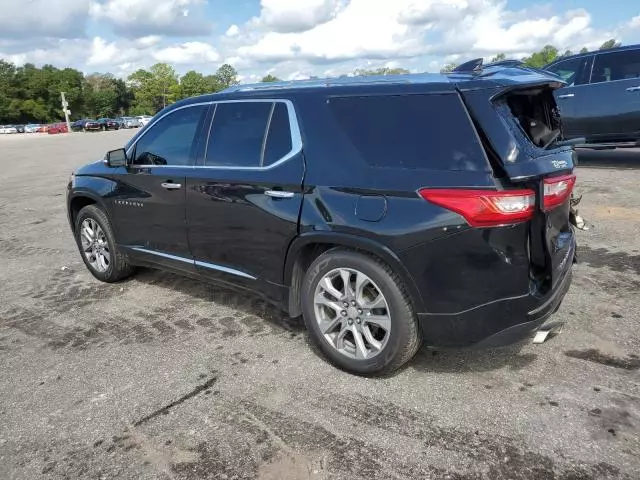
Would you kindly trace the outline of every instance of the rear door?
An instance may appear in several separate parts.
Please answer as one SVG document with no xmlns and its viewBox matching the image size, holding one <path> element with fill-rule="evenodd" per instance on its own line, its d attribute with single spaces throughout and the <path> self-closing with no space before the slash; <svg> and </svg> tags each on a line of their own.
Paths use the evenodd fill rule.
<svg viewBox="0 0 640 480">
<path fill-rule="evenodd" d="M 593 56 L 586 56 L 582 57 L 572 58 L 556 63 L 546 69 L 562 78 L 568 85 L 556 91 L 555 98 L 563 119 L 564 133 L 566 138 L 574 138 L 586 136 L 587 126 L 592 120 L 591 112 L 583 110 L 580 106 L 581 102 L 592 102 L 588 85 Z"/>
<path fill-rule="evenodd" d="M 119 244 L 129 248 L 149 261 L 188 271 L 193 270 L 194 266 L 187 239 L 185 195 L 187 174 L 193 170 L 199 137 L 198 133 L 209 106 L 208 104 L 198 104 L 183 107 L 173 110 L 160 119 L 139 137 L 129 153 L 132 158 L 128 166 L 114 169 L 117 185 L 111 197 L 116 234 Z"/>
<path fill-rule="evenodd" d="M 598 141 L 634 140 L 640 137 L 640 49 L 599 53 L 595 55 L 590 84 L 582 87 L 589 95 L 575 95 L 579 101 L 576 107 L 576 115 L 591 119 L 585 125 L 587 135 Z"/>
<path fill-rule="evenodd" d="M 282 284 L 284 261 L 289 244 L 298 233 L 298 219 L 303 198 L 302 187 L 304 172 L 301 137 L 293 104 L 286 100 L 241 100 L 220 102 L 216 104 L 201 162 L 187 178 L 187 213 L 189 240 L 196 265 L 200 272 L 215 279 L 238 284 L 252 284 L 257 280 L 271 284 Z"/>
</svg>

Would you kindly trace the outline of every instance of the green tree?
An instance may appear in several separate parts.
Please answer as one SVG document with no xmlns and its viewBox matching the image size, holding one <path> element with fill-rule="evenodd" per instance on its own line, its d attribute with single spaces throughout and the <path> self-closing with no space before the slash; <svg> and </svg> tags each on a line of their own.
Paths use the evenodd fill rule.
<svg viewBox="0 0 640 480">
<path fill-rule="evenodd" d="M 557 58 L 558 58 L 558 52 L 557 48 L 551 45 L 546 45 L 538 52 L 534 52 L 531 56 L 523 58 L 523 62 L 527 65 L 531 67 L 538 68 L 542 68 Z"/>
<path fill-rule="evenodd" d="M 277 82 L 281 80 L 271 74 L 268 74 L 261 79 L 261 82 L 265 83 L 272 82 Z"/>
<path fill-rule="evenodd" d="M 588 53 L 590 51 L 585 47 L 583 47 L 580 51 L 579 53 L 582 54 Z"/>
<path fill-rule="evenodd" d="M 504 53 L 499 53 L 491 59 L 490 63 L 501 61 L 506 59 L 506 54 Z"/>
<path fill-rule="evenodd" d="M 216 79 L 216 83 L 219 90 L 221 90 L 237 84 L 239 83 L 238 78 L 238 74 L 234 67 L 228 64 L 223 64 L 217 71 L 215 75 Z"/>
<path fill-rule="evenodd" d="M 385 75 L 389 75 L 408 74 L 409 72 L 408 70 L 401 68 L 397 68 L 381 67 L 376 69 L 371 70 L 365 69 L 357 69 L 354 73 L 354 75 L 359 76 L 366 76 Z"/>
<path fill-rule="evenodd" d="M 567 49 L 561 56 L 561 57 L 565 57 L 573 55 L 573 52 L 569 49 Z"/>
<path fill-rule="evenodd" d="M 440 73 L 449 73 L 453 71 L 458 65 L 455 63 L 450 63 L 445 65 L 440 69 Z"/>
<path fill-rule="evenodd" d="M 616 41 L 615 39 L 610 39 L 606 41 L 599 47 L 599 50 L 603 50 L 607 49 L 616 48 L 621 46 L 621 42 Z"/>
<path fill-rule="evenodd" d="M 207 82 L 205 78 L 201 73 L 191 70 L 181 77 L 180 82 L 181 99 L 204 94 L 209 91 Z"/>
</svg>

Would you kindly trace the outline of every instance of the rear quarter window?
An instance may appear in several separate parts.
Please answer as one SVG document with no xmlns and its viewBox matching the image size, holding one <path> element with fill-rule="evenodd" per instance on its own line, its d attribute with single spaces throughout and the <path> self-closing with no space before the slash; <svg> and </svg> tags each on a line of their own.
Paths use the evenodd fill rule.
<svg viewBox="0 0 640 480">
<path fill-rule="evenodd" d="M 410 169 L 484 171 L 489 169 L 487 160 L 473 125 L 457 94 L 427 94 L 423 95 L 395 95 L 336 97 L 330 99 L 329 108 L 336 121 L 364 162 L 374 167 Z"/>
</svg>

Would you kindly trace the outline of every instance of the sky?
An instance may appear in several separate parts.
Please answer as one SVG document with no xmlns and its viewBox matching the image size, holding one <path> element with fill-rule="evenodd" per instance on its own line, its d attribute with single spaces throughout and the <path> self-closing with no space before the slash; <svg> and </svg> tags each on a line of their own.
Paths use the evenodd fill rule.
<svg viewBox="0 0 640 480">
<path fill-rule="evenodd" d="M 640 0 L 565 0 L 546 3 L 514 0 L 0 0 L 0 57 L 19 65 L 26 62 L 76 68 L 86 73 L 109 72 L 121 77 L 159 62 L 170 63 L 181 75 L 192 68 L 205 74 L 214 73 L 221 64 L 229 63 L 237 69 L 243 82 L 257 81 L 268 73 L 283 79 L 302 79 L 313 75 L 322 77 L 346 74 L 360 68 L 401 67 L 413 72 L 438 71 L 444 64 L 503 53 L 512 58 L 520 58 L 550 43 L 562 50 L 594 49 L 611 37 L 628 44 L 640 43 Z"/>
</svg>

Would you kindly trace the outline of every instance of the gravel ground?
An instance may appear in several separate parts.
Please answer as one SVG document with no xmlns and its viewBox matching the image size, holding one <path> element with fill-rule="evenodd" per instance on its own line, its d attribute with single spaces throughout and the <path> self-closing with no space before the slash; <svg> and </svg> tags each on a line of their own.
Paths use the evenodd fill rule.
<svg viewBox="0 0 640 480">
<path fill-rule="evenodd" d="M 578 169 L 579 188 L 584 194 L 581 211 L 593 227 L 579 234 L 581 264 L 576 266 L 573 286 L 555 318 L 567 322 L 562 333 L 539 346 L 527 343 L 500 350 L 432 353 L 423 349 L 403 371 L 384 379 L 355 378 L 332 367 L 313 353 L 300 322 L 286 319 L 282 313 L 258 299 L 161 272 L 144 270 L 126 282 L 114 285 L 100 284 L 85 270 L 66 221 L 64 191 L 71 169 L 124 144 L 132 131 L 46 136 L 0 136 L 0 479 L 351 479 L 540 479 L 544 480 L 640 479 L 640 301 L 640 170 Z"/>
</svg>

